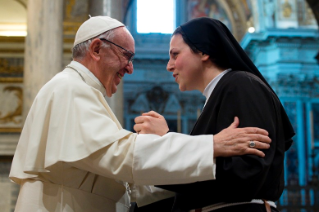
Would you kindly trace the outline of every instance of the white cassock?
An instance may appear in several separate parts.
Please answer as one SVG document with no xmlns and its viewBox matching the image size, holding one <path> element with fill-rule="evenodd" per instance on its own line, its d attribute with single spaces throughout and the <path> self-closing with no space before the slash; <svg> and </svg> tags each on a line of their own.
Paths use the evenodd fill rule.
<svg viewBox="0 0 319 212">
<path fill-rule="evenodd" d="M 139 135 L 123 129 L 103 97 L 107 91 L 89 70 L 79 63 L 72 61 L 66 69 L 51 79 L 40 91 L 34 101 L 26 120 L 14 157 L 9 178 L 21 186 L 16 208 L 17 212 L 39 211 L 44 212 L 128 212 L 131 201 L 136 201 L 140 206 L 173 196 L 171 192 L 166 191 L 150 186 L 142 185 L 156 185 L 186 183 L 215 179 L 215 166 L 213 160 L 213 135 L 190 136 L 174 133 L 169 133 L 162 137 L 155 135 Z"/>
</svg>

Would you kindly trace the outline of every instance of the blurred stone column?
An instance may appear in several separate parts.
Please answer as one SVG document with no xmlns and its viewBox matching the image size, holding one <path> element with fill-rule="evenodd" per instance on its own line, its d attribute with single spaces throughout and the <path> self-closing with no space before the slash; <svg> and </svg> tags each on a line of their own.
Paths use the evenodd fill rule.
<svg viewBox="0 0 319 212">
<path fill-rule="evenodd" d="M 23 117 L 25 118 L 31 106 L 34 99 L 41 87 L 55 75 L 62 70 L 63 44 L 63 0 L 28 0 L 27 11 L 27 36 L 25 42 L 24 71 L 24 91 L 23 100 L 24 104 L 23 113 Z"/>
<path fill-rule="evenodd" d="M 91 16 L 106 15 L 116 19 L 122 22 L 123 22 L 124 18 L 123 11 L 123 1 L 121 0 L 90 0 L 89 7 L 89 13 Z M 106 98 L 107 101 L 112 110 L 123 127 L 124 120 L 123 122 L 123 118 L 124 109 L 123 92 L 123 82 L 121 82 L 117 87 L 117 93 L 113 94 L 111 98 Z"/>
</svg>

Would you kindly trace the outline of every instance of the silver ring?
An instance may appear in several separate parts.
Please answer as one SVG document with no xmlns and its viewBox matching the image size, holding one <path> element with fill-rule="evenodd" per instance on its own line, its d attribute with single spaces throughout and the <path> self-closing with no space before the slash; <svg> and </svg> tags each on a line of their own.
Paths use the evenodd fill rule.
<svg viewBox="0 0 319 212">
<path fill-rule="evenodd" d="M 249 141 L 249 146 L 250 148 L 254 148 L 256 145 L 257 144 L 253 141 Z"/>
</svg>

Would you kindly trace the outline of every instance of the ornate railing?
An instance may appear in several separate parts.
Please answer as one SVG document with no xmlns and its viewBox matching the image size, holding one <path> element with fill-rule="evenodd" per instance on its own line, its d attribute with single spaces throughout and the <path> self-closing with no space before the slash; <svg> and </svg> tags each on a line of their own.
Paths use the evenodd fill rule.
<svg viewBox="0 0 319 212">
<path fill-rule="evenodd" d="M 282 212 L 319 212 L 319 183 L 314 185 L 301 186 L 297 185 L 291 186 L 286 186 L 281 198 L 280 199 L 277 203 L 277 208 Z"/>
</svg>

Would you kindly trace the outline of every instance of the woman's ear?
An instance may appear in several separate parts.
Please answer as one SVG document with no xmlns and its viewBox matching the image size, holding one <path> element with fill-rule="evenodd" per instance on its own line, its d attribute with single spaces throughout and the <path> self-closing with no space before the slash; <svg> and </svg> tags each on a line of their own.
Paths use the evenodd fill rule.
<svg viewBox="0 0 319 212">
<path fill-rule="evenodd" d="M 97 39 L 94 39 L 91 43 L 89 47 L 89 53 L 92 58 L 92 59 L 97 61 L 100 60 L 101 56 L 101 49 L 102 41 L 100 39 L 96 38 Z"/>
<path fill-rule="evenodd" d="M 209 55 L 202 53 L 201 54 L 201 59 L 202 61 L 206 61 L 209 60 Z"/>
</svg>

